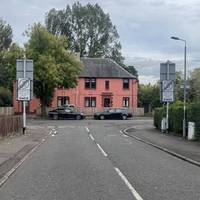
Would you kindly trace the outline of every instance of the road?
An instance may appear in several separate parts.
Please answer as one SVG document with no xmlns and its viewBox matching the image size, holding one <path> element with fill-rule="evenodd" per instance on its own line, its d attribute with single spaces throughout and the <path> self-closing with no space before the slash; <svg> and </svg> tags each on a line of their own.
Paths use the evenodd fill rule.
<svg viewBox="0 0 200 200">
<path fill-rule="evenodd" d="M 121 130 L 129 126 L 134 126 L 141 130 L 146 126 L 151 126 L 152 121 L 148 119 L 144 120 L 127 120 L 123 121 L 119 120 L 99 121 L 92 120 L 76 121 L 71 120 L 67 121 L 63 120 L 59 121 L 39 120 L 35 120 L 29 121 L 29 126 L 47 126 L 56 128 L 58 134 L 51 134 L 47 140 L 32 153 L 32 154 L 15 172 L 0 189 L 0 196 L 2 200 L 73 200 L 158 200 L 200 200 L 200 168 L 177 158 L 148 145 L 135 140 L 124 135 Z"/>
</svg>

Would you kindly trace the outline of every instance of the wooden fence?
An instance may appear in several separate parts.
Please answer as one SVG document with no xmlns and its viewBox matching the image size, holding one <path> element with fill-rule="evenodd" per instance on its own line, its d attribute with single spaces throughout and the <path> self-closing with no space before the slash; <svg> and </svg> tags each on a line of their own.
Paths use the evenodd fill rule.
<svg viewBox="0 0 200 200">
<path fill-rule="evenodd" d="M 22 125 L 22 117 L 20 116 L 0 116 L 0 137 L 2 137 L 12 135 L 12 134 L 17 132 L 21 129 Z"/>
<path fill-rule="evenodd" d="M 14 111 L 13 107 L 0 107 L 0 116 L 4 115 L 2 116 L 9 115 L 13 115 L 14 113 Z"/>
</svg>

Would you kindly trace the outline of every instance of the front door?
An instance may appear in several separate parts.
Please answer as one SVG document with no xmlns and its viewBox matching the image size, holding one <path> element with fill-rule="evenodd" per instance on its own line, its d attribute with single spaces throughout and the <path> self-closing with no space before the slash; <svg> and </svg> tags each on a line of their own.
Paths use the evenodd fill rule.
<svg viewBox="0 0 200 200">
<path fill-rule="evenodd" d="M 104 107 L 111 107 L 111 99 L 109 98 L 104 98 Z"/>
</svg>

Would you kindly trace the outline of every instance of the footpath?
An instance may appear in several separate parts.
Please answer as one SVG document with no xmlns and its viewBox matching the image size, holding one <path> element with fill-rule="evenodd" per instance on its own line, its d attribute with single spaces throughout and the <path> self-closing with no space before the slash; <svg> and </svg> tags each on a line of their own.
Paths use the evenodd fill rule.
<svg viewBox="0 0 200 200">
<path fill-rule="evenodd" d="M 14 170 L 12 169 L 17 168 L 17 166 L 24 158 L 30 152 L 35 148 L 45 141 L 45 138 L 47 138 L 50 130 L 49 128 L 32 126 L 27 128 L 27 133 L 23 135 L 19 133 L 13 136 L 2 138 L 0 138 L 0 187 L 3 182 L 4 182 L 2 179 L 6 178 L 8 172 Z"/>
<path fill-rule="evenodd" d="M 200 142 L 198 141 L 190 141 L 186 140 L 179 136 L 173 134 L 167 133 L 162 133 L 154 127 L 152 126 L 154 125 L 137 125 L 133 127 L 129 128 L 128 128 L 123 132 L 127 135 L 135 139 L 157 148 L 168 153 L 181 159 L 187 161 L 200 167 Z"/>
</svg>

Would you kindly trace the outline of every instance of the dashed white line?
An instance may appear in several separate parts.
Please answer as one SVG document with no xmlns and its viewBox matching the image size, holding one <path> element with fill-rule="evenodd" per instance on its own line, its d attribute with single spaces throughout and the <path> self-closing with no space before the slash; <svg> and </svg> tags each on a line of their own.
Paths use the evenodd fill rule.
<svg viewBox="0 0 200 200">
<path fill-rule="evenodd" d="M 96 143 L 98 147 L 104 156 L 107 157 L 108 155 L 107 154 L 98 143 Z"/>
<path fill-rule="evenodd" d="M 90 131 L 88 127 L 85 127 L 86 130 L 89 134 Z"/>
<path fill-rule="evenodd" d="M 89 134 L 89 137 L 94 141 L 95 141 L 94 136 L 93 138 L 92 134 Z"/>
<path fill-rule="evenodd" d="M 134 188 L 125 176 L 119 169 L 115 167 L 115 169 L 118 174 L 125 183 L 131 192 L 134 197 L 138 200 L 143 200 L 143 199 L 139 194 Z"/>
</svg>

